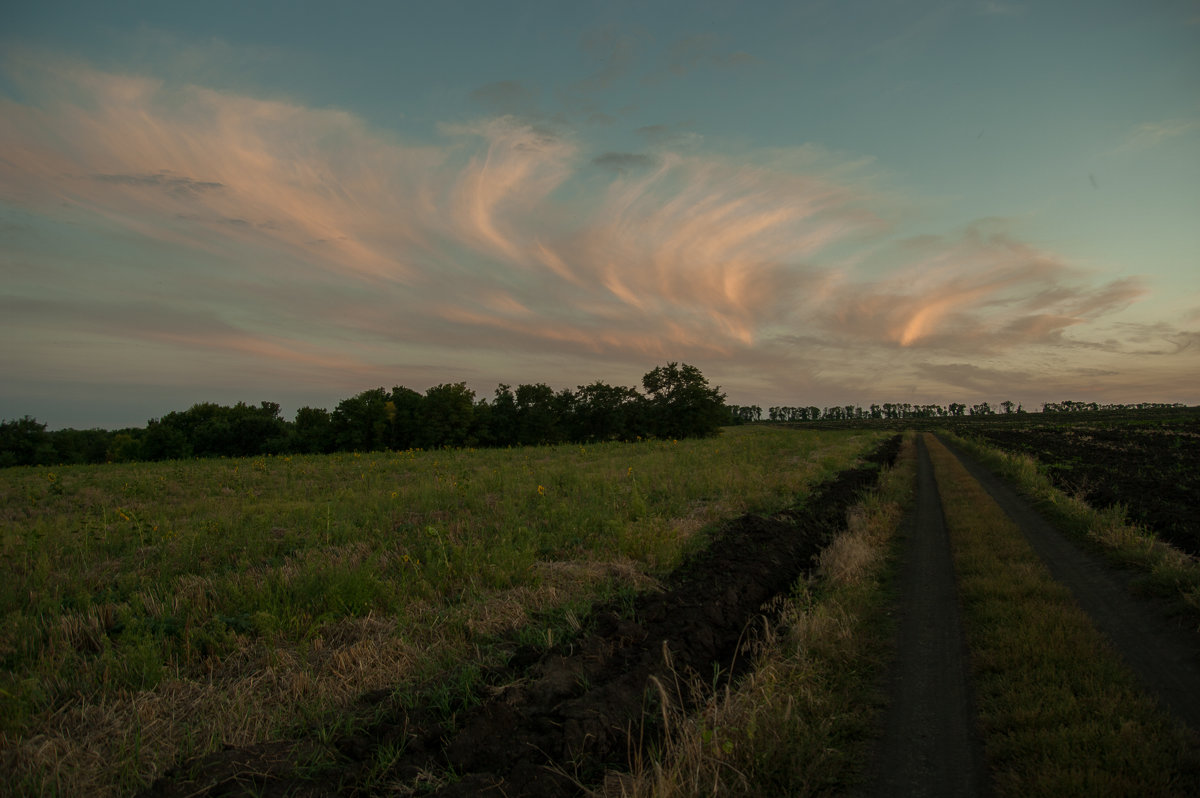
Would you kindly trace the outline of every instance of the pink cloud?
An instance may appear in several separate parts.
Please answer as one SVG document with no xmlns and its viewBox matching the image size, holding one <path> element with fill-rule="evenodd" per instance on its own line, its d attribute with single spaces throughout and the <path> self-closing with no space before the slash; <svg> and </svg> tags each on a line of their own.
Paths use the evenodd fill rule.
<svg viewBox="0 0 1200 798">
<path fill-rule="evenodd" d="M 894 201 L 861 177 L 864 163 L 822 154 L 810 146 L 722 157 L 693 147 L 637 160 L 638 168 L 598 170 L 595 154 L 574 132 L 544 130 L 509 116 L 443 127 L 434 143 L 413 143 L 375 129 L 351 114 L 27 57 L 10 73 L 37 102 L 0 101 L 0 199 L 51 218 L 84 216 L 106 230 L 160 244 L 187 262 L 185 287 L 150 289 L 162 272 L 149 264 L 119 265 L 99 252 L 76 288 L 80 299 L 113 311 L 118 299 L 179 303 L 194 315 L 156 319 L 154 329 L 117 325 L 105 334 L 302 368 L 374 376 L 407 363 L 459 364 L 517 353 L 638 363 L 661 359 L 747 364 L 740 379 L 758 385 L 751 370 L 832 375 L 848 390 L 888 379 L 920 379 L 917 366 L 931 358 L 1001 357 L 1036 346 L 1113 354 L 1131 350 L 1133 331 L 1117 328 L 1106 341 L 1099 329 L 1147 291 L 1135 277 L 1101 282 L 1056 254 L 1020 240 L 993 223 L 896 242 L 885 239 L 897 215 Z M 187 326 L 197 312 L 214 320 L 210 330 Z M 1177 353 L 1197 350 L 1174 329 Z"/>
<path fill-rule="evenodd" d="M 1064 330 L 1122 310 L 1147 292 L 1140 279 L 1126 278 L 1097 287 L 1055 254 L 1043 251 L 1000 232 L 987 232 L 980 226 L 972 226 L 956 237 L 922 237 L 893 252 L 902 266 L 884 280 L 843 285 L 838 296 L 833 299 L 828 317 L 831 329 L 839 334 L 905 346 L 939 350 L 994 352 L 1059 339 Z"/>
</svg>

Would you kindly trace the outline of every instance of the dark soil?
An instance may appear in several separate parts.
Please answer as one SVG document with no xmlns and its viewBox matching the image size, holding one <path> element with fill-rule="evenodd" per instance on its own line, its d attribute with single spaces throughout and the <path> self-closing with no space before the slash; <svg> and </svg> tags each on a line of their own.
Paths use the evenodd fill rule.
<svg viewBox="0 0 1200 798">
<path fill-rule="evenodd" d="M 729 523 L 708 547 L 671 574 L 663 591 L 639 595 L 631 611 L 614 606 L 596 607 L 585 624 L 589 632 L 569 646 L 546 653 L 518 649 L 505 667 L 487 675 L 493 694 L 481 704 L 445 722 L 445 714 L 428 707 L 393 707 L 365 731 L 334 742 L 340 760 L 336 773 L 304 777 L 302 762 L 323 749 L 316 741 L 272 743 L 218 752 L 175 768 L 152 786 L 145 796 L 195 796 L 373 794 L 385 783 L 390 791 L 409 789 L 441 796 L 567 796 L 585 793 L 585 786 L 601 784 L 609 770 L 628 770 L 632 759 L 657 742 L 660 694 L 654 680 L 666 688 L 672 704 L 687 707 L 690 691 L 675 688 L 694 677 L 709 685 L 736 677 L 749 658 L 741 655 L 753 627 L 772 601 L 812 567 L 815 554 L 844 526 L 847 509 L 877 481 L 879 465 L 893 462 L 901 444 L 897 434 L 867 459 L 875 466 L 848 470 L 815 489 L 803 505 L 771 517 L 745 515 Z M 403 746 L 387 775 L 368 784 L 364 779 L 382 745 Z M 453 780 L 425 782 L 441 788 L 425 792 L 418 786 L 429 774 L 454 773 Z"/>
</svg>

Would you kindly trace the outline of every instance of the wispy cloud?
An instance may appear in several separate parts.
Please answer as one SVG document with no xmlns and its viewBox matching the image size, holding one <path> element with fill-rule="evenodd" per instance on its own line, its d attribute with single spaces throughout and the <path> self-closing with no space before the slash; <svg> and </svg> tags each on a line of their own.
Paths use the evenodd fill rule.
<svg viewBox="0 0 1200 798">
<path fill-rule="evenodd" d="M 1119 149 L 1126 150 L 1142 150 L 1155 147 L 1166 141 L 1177 138 L 1192 135 L 1200 132 L 1200 120 L 1174 119 L 1143 123 L 1134 128 Z"/>
<path fill-rule="evenodd" d="M 659 163 L 658 159 L 650 155 L 638 153 L 629 153 L 607 152 L 593 158 L 592 163 L 604 169 L 621 174 L 631 171 L 653 168 Z"/>
<path fill-rule="evenodd" d="M 760 63 L 759 59 L 746 52 L 728 50 L 717 35 L 710 33 L 699 33 L 683 37 L 672 43 L 664 54 L 665 64 L 661 69 L 645 77 L 643 82 L 652 83 L 659 82 L 669 76 L 682 77 L 693 71 L 704 67 L 726 69 L 752 66 Z"/>
<path fill-rule="evenodd" d="M 916 239 L 887 254 L 904 264 L 883 280 L 860 284 L 836 299 L 828 308 L 827 322 L 837 334 L 927 350 L 969 353 L 994 353 L 1035 344 L 1079 344 L 1063 336 L 1068 329 L 1120 311 L 1147 292 L 1142 282 L 1132 277 L 1097 286 L 1051 252 L 1043 251 L 980 223 L 953 237 L 931 236 Z"/>
<path fill-rule="evenodd" d="M 509 115 L 530 116 L 536 113 L 537 103 L 537 91 L 517 81 L 506 80 L 490 83 L 472 91 L 470 97 L 491 113 L 501 115 Z"/>
<path fill-rule="evenodd" d="M 690 123 L 681 123 L 673 125 L 659 124 L 639 127 L 634 132 L 652 146 L 676 150 L 697 147 L 702 143 L 703 139 L 702 135 L 690 129 Z"/>
<path fill-rule="evenodd" d="M 595 374 L 585 359 L 638 364 L 668 359 L 726 363 L 753 384 L 756 372 L 823 373 L 849 387 L 869 385 L 885 372 L 983 385 L 984 375 L 948 366 L 1028 348 L 1113 355 L 1153 349 L 1135 339 L 1147 330 L 1099 328 L 1148 291 L 1138 279 L 1098 279 L 990 221 L 957 232 L 892 242 L 895 201 L 873 185 L 869 160 L 841 158 L 809 146 L 725 155 L 706 152 L 686 126 L 651 126 L 639 132 L 653 147 L 650 153 L 595 151 L 581 133 L 512 113 L 440 127 L 432 142 L 407 142 L 344 112 L 104 71 L 45 58 L 10 75 L 33 101 L 0 100 L 0 201 L 47 219 L 84 219 L 104 232 L 78 281 L 31 277 L 7 304 L 6 323 L 36 330 L 48 353 L 58 333 L 35 321 L 41 312 L 81 335 L 90 334 L 293 370 L 337 373 L 361 387 L 404 365 L 439 363 L 455 378 L 483 351 L 497 357 L 529 352 Z M 595 42 L 610 80 L 626 68 L 635 45 L 612 32 Z M 495 83 L 477 90 L 479 101 L 515 110 L 535 100 L 520 83 Z M 168 264 L 125 258 L 130 234 L 172 253 Z M 1163 355 L 1197 349 L 1187 333 L 1161 330 Z M 992 366 L 996 380 L 1021 369 Z"/>
</svg>

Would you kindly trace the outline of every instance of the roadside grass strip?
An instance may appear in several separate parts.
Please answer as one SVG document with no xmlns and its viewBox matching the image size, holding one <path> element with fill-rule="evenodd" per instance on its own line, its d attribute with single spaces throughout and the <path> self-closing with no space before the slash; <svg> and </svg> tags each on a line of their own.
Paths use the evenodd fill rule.
<svg viewBox="0 0 1200 798">
<path fill-rule="evenodd" d="M 1180 601 L 1200 623 L 1200 561 L 1157 537 L 1145 528 L 1127 521 L 1125 508 L 1120 505 L 1095 509 L 1079 496 L 1066 493 L 1055 486 L 1043 467 L 1028 454 L 1006 452 L 973 439 L 947 434 L 947 438 L 1010 482 L 1065 530 L 1085 540 L 1114 563 L 1134 568 L 1143 574 L 1136 587 L 1148 594 Z"/>
<path fill-rule="evenodd" d="M 1179 796 L 1200 794 L 1200 770 L 1193 736 L 1136 687 L 1133 677 L 1073 599 L 1068 589 L 1054 580 L 1022 534 L 951 452 L 929 434 L 925 437 L 935 469 L 954 556 L 986 755 L 998 796 Z"/>
<path fill-rule="evenodd" d="M 665 705 L 666 739 L 659 754 L 634 763 L 632 774 L 613 774 L 605 794 L 647 798 L 690 798 L 697 795 L 798 796 L 841 794 L 857 785 L 870 752 L 878 713 L 886 703 L 878 688 L 890 655 L 894 624 L 889 615 L 895 567 L 894 545 L 899 524 L 912 499 L 916 474 L 914 436 L 908 433 L 893 468 L 884 470 L 876 487 L 848 512 L 848 526 L 821 553 L 816 571 L 783 600 L 779 623 L 758 633 L 751 653 L 754 668 L 738 684 L 713 691 L 712 685 L 692 684 L 700 708 L 689 713 Z"/>
<path fill-rule="evenodd" d="M 875 446 L 886 432 L 802 432 L 747 427 L 730 429 L 715 439 L 483 450 L 441 450 L 6 469 L 0 482 L 0 721 L 0 795 L 129 795 L 181 760 L 221 749 L 303 734 L 335 724 L 364 692 L 409 690 L 452 674 L 468 693 L 472 674 L 503 655 L 497 644 L 505 635 L 549 647 L 579 624 L 576 615 L 598 600 L 648 588 L 723 521 L 749 511 L 776 513 Z M 448 683 L 447 707 L 458 700 Z"/>
</svg>

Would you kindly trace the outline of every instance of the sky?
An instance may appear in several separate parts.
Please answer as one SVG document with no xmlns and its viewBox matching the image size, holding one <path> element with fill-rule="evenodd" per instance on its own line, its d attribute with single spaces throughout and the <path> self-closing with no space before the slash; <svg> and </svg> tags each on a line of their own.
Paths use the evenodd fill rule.
<svg viewBox="0 0 1200 798">
<path fill-rule="evenodd" d="M 370 388 L 463 382 L 487 399 L 499 384 L 546 383 L 559 390 L 598 381 L 634 387 L 657 364 L 692 363 L 735 404 L 786 405 L 1015 401 L 1032 410 L 1049 400 L 1200 403 L 1200 1 L 1121 2 L 532 2 L 38 2 L 6 2 L 0 34 L 0 418 L 34 417 L 53 428 L 131 427 L 199 402 L 278 401 L 289 419 L 300 406 L 327 407 Z"/>
</svg>

